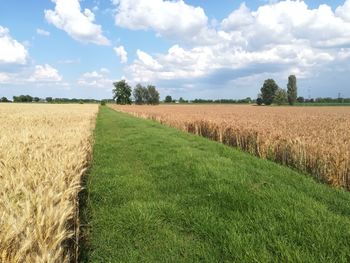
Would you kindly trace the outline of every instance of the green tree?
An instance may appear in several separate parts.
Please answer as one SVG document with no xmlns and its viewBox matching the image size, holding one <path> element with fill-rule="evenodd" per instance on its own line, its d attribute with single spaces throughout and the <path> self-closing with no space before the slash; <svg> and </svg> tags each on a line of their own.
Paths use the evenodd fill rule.
<svg viewBox="0 0 350 263">
<path fill-rule="evenodd" d="M 45 101 L 46 99 L 46 102 L 51 103 L 53 102 L 53 98 L 51 97 L 46 97 Z"/>
<path fill-rule="evenodd" d="M 270 105 L 272 104 L 274 100 L 275 94 L 279 87 L 273 79 L 266 79 L 261 90 L 262 99 L 265 105 Z"/>
<path fill-rule="evenodd" d="M 131 104 L 131 87 L 129 86 L 125 80 L 120 80 L 122 81 L 114 82 L 113 84 L 115 88 L 113 90 L 113 94 L 114 94 L 113 98 L 116 102 L 118 104 L 123 104 L 123 105 L 127 104 Z"/>
<path fill-rule="evenodd" d="M 147 103 L 148 103 L 148 99 L 149 95 L 148 93 L 148 89 L 144 87 L 140 84 L 137 84 L 133 91 L 133 94 L 135 101 L 136 104 L 141 105 Z"/>
<path fill-rule="evenodd" d="M 172 103 L 172 101 L 173 101 L 171 96 L 169 95 L 168 94 L 165 98 L 164 102 L 167 103 Z"/>
<path fill-rule="evenodd" d="M 290 105 L 294 105 L 297 99 L 297 80 L 295 75 L 290 75 L 288 79 L 287 91 L 288 95 L 288 101 Z"/>
<path fill-rule="evenodd" d="M 259 93 L 257 98 L 256 101 L 257 105 L 261 106 L 263 103 L 262 97 L 261 93 Z"/>
<path fill-rule="evenodd" d="M 286 90 L 282 89 L 283 88 L 278 88 L 275 94 L 274 102 L 279 105 L 286 104 L 288 100 L 288 96 Z"/>
<path fill-rule="evenodd" d="M 5 97 L 2 97 L 0 100 L 0 102 L 6 103 L 10 101 Z"/>
<path fill-rule="evenodd" d="M 297 98 L 297 102 L 300 103 L 304 103 L 305 101 L 304 97 L 301 97 L 301 96 Z"/>
<path fill-rule="evenodd" d="M 179 99 L 179 103 L 185 103 L 186 102 L 181 96 Z"/>
<path fill-rule="evenodd" d="M 156 87 L 152 85 L 148 85 L 147 87 L 148 93 L 148 104 L 155 105 L 159 104 L 159 97 L 160 99 L 159 93 L 156 89 Z"/>
<path fill-rule="evenodd" d="M 39 102 L 40 100 L 40 98 L 39 97 L 35 97 L 33 98 L 34 102 Z"/>
</svg>

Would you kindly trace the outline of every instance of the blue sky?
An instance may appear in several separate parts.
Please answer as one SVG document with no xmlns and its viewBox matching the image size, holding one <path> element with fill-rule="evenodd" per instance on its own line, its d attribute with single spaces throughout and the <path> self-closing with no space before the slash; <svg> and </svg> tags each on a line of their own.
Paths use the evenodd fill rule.
<svg viewBox="0 0 350 263">
<path fill-rule="evenodd" d="M 39 1 L 1 0 L 0 5 L 0 97 L 26 94 L 43 97 L 111 98 L 112 82 L 125 78 L 132 86 L 139 82 L 144 85 L 155 84 L 163 97 L 170 95 L 176 98 L 233 98 L 256 97 L 265 78 L 274 78 L 284 89 L 289 74 L 294 74 L 298 77 L 299 94 L 306 97 L 337 97 L 339 92 L 343 96 L 350 97 L 349 75 L 350 71 L 350 0 L 320 1 L 268 1 L 260 0 L 243 2 L 234 0 L 213 1 L 201 0 L 172 1 L 154 0 L 67 0 Z"/>
</svg>

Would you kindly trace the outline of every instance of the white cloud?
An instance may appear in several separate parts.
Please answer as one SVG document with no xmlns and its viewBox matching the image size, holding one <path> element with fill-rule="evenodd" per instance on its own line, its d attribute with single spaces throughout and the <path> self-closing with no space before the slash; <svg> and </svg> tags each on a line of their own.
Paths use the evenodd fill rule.
<svg viewBox="0 0 350 263">
<path fill-rule="evenodd" d="M 8 82 L 10 79 L 10 75 L 8 73 L 0 72 L 0 83 L 8 83 Z"/>
<path fill-rule="evenodd" d="M 253 74 L 260 74 L 272 72 L 279 72 L 284 75 L 288 72 L 297 72 L 300 77 L 309 77 L 321 67 L 335 63 L 348 55 L 348 50 L 340 47 L 350 45 L 350 23 L 347 19 L 350 0 L 348 0 L 334 12 L 328 5 L 322 5 L 315 9 L 310 9 L 304 1 L 296 1 L 287 0 L 262 5 L 255 11 L 251 11 L 244 3 L 222 21 L 215 32 L 207 25 L 204 31 L 215 36 L 211 42 L 203 41 L 193 42 L 185 48 L 175 45 L 169 49 L 167 53 L 153 55 L 137 50 L 137 58 L 127 69 L 127 73 L 136 81 L 148 81 L 185 79 L 205 77 L 219 73 L 229 75 L 224 72 L 230 71 L 231 80 Z M 131 20 L 136 16 L 132 10 L 128 10 Z M 139 12 L 137 7 L 135 12 Z"/>
<path fill-rule="evenodd" d="M 72 38 L 81 42 L 88 43 L 93 43 L 99 45 L 109 45 L 110 41 L 103 35 L 101 26 L 94 23 L 95 19 L 94 13 L 90 10 L 85 8 L 82 13 L 79 0 L 52 0 L 55 4 L 55 10 L 45 10 L 45 17 L 48 22 L 54 25 L 58 28 L 63 30 L 69 34 Z"/>
<path fill-rule="evenodd" d="M 343 19 L 349 22 L 350 22 L 350 0 L 346 0 L 343 6 L 339 6 L 336 10 L 336 14 Z"/>
<path fill-rule="evenodd" d="M 183 0 L 175 1 L 151 0 L 113 0 L 113 2 L 117 7 L 117 12 L 115 16 L 115 22 L 117 26 L 123 27 L 134 30 L 144 30 L 151 29 L 155 31 L 158 35 L 173 38 L 191 38 L 199 34 L 201 31 L 206 29 L 208 19 L 204 11 L 201 7 L 194 7 L 185 3 Z"/>
<path fill-rule="evenodd" d="M 38 28 L 36 31 L 38 35 L 45 36 L 50 36 L 50 32 L 46 31 L 42 29 Z"/>
<path fill-rule="evenodd" d="M 59 82 L 62 80 L 62 76 L 60 74 L 59 76 L 58 70 L 47 64 L 43 65 L 37 65 L 35 66 L 35 70 L 31 77 L 28 80 L 28 81 L 33 82 Z"/>
<path fill-rule="evenodd" d="M 127 63 L 128 59 L 128 55 L 124 47 L 125 46 L 118 46 L 120 47 L 115 47 L 114 50 L 119 58 L 120 58 L 122 64 Z"/>
<path fill-rule="evenodd" d="M 26 48 L 20 43 L 16 40 L 11 37 L 7 28 L 0 26 L 0 64 L 19 64 L 23 65 L 27 63 L 28 56 L 28 52 Z"/>
<path fill-rule="evenodd" d="M 112 87 L 113 80 L 108 78 L 109 70 L 105 68 L 101 68 L 99 71 L 95 71 L 83 73 L 79 79 L 77 81 L 78 84 L 82 86 L 87 86 L 99 88 L 104 88 L 108 90 Z"/>
</svg>

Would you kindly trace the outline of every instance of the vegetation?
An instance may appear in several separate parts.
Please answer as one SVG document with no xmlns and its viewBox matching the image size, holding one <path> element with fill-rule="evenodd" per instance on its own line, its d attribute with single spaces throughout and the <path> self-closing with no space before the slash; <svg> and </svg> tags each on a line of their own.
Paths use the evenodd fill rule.
<svg viewBox="0 0 350 263">
<path fill-rule="evenodd" d="M 156 89 L 156 87 L 152 85 L 148 85 L 147 88 L 147 92 L 148 96 L 147 97 L 148 99 L 147 103 L 151 105 L 155 105 L 159 104 L 159 98 L 160 100 L 159 93 Z"/>
<path fill-rule="evenodd" d="M 283 89 L 282 88 L 278 88 L 275 94 L 274 101 L 277 105 L 279 105 L 286 104 L 288 101 L 288 96 L 287 92 Z"/>
<path fill-rule="evenodd" d="M 0 102 L 5 103 L 10 102 L 6 97 L 2 97 L 0 100 Z"/>
<path fill-rule="evenodd" d="M 141 84 L 137 84 L 133 91 L 133 95 L 135 100 L 135 104 L 139 105 L 146 104 L 148 103 L 149 99 L 149 95 L 148 90 L 147 88 L 142 86 Z"/>
<path fill-rule="evenodd" d="M 137 119 L 104 107 L 100 110 L 95 132 L 94 158 L 88 184 L 91 225 L 90 245 L 84 260 L 92 262 L 268 262 L 349 262 L 350 226 L 350 196 L 348 192 L 339 191 L 315 182 L 311 179 L 279 165 L 254 157 L 217 143 L 172 129 L 150 121 Z"/>
<path fill-rule="evenodd" d="M 280 88 L 278 86 L 276 83 L 273 79 L 266 79 L 261 90 L 262 99 L 265 105 L 270 105 L 273 103 L 275 96 L 276 91 Z"/>
<path fill-rule="evenodd" d="M 13 96 L 13 102 L 31 102 L 33 101 L 33 97 L 29 95 L 21 95 L 19 96 Z"/>
<path fill-rule="evenodd" d="M 167 103 L 172 103 L 173 101 L 172 97 L 169 95 L 168 94 L 165 98 L 164 102 Z"/>
<path fill-rule="evenodd" d="M 114 87 L 115 87 L 113 90 L 114 97 L 113 95 L 113 100 L 115 100 L 117 104 L 121 104 L 123 105 L 127 104 L 131 104 L 131 88 L 127 83 L 125 80 L 123 80 L 113 83 Z"/>
<path fill-rule="evenodd" d="M 204 99 L 195 99 L 191 101 L 191 103 L 202 104 L 212 104 L 210 103 L 219 104 L 248 104 L 252 102 L 252 100 L 250 97 L 246 97 L 248 98 L 236 100 L 234 99 L 220 99 L 216 100 Z"/>
<path fill-rule="evenodd" d="M 297 81 L 295 75 L 290 75 L 288 79 L 287 89 L 288 97 L 288 101 L 290 105 L 294 105 L 297 99 Z"/>
<path fill-rule="evenodd" d="M 91 156 L 92 140 L 91 136 L 96 114 L 98 109 L 97 105 L 14 105 L 0 105 L 0 187 L 0 262 L 74 262 L 78 242 L 79 226 L 77 201 L 80 188 L 81 176 L 85 172 Z"/>
<path fill-rule="evenodd" d="M 182 130 L 212 139 L 241 149 L 262 158 L 266 158 L 310 174 L 318 179 L 336 186 L 341 186 L 350 190 L 350 170 L 349 147 L 348 143 L 350 136 L 350 118 L 349 109 L 345 107 L 331 108 L 303 107 L 285 107 L 281 108 L 271 107 L 225 106 L 215 107 L 209 106 L 163 105 L 155 108 L 145 107 L 126 107 L 116 106 L 115 109 L 133 114 L 145 118 L 149 118 Z"/>
</svg>

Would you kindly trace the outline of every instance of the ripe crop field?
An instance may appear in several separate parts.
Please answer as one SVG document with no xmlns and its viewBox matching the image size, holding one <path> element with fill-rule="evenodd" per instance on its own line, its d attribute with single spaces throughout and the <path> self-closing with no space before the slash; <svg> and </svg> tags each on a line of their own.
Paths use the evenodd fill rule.
<svg viewBox="0 0 350 263">
<path fill-rule="evenodd" d="M 67 262 L 76 256 L 77 238 L 79 233 L 78 206 L 78 194 L 81 188 L 81 177 L 88 165 L 91 156 L 92 136 L 98 106 L 94 105 L 0 105 L 0 247 L 0 262 Z"/>
<path fill-rule="evenodd" d="M 334 185 L 350 189 L 350 107 L 265 107 L 226 105 L 172 105 L 150 106 L 132 106 L 110 105 L 113 109 L 132 114 L 139 117 L 151 119 L 170 126 L 236 147 L 260 157 L 275 161 L 311 174 L 318 179 Z"/>
</svg>

